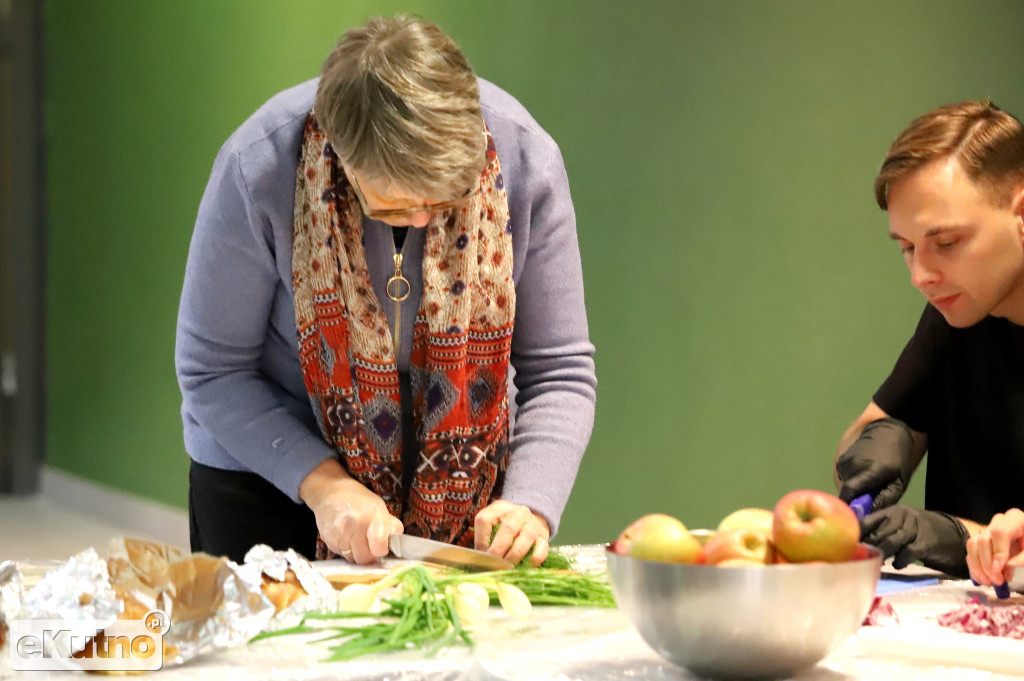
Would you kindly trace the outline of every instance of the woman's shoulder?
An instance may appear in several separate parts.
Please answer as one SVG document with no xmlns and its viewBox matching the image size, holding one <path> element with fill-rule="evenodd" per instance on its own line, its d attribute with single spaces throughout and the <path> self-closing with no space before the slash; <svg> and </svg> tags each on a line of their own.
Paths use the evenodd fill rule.
<svg viewBox="0 0 1024 681">
<path fill-rule="evenodd" d="M 481 105 L 483 116 L 499 148 L 499 158 L 503 146 L 526 150 L 537 151 L 543 150 L 548 153 L 557 152 L 557 145 L 549 134 L 542 127 L 528 110 L 511 94 L 494 84 L 482 78 L 478 78 Z"/>
<path fill-rule="evenodd" d="M 277 93 L 265 102 L 239 126 L 229 138 L 224 146 L 232 151 L 243 154 L 261 146 L 281 147 L 280 138 L 300 138 L 306 116 L 314 103 L 318 79 L 312 79 Z"/>
</svg>

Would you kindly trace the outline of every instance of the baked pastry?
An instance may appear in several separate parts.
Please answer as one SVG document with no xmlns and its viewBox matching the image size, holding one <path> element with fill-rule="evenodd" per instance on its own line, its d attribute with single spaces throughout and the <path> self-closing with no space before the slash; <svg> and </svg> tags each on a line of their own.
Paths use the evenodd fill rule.
<svg viewBox="0 0 1024 681">
<path fill-rule="evenodd" d="M 275 607 L 275 614 L 282 611 L 296 601 L 308 595 L 298 580 L 294 572 L 290 569 L 286 572 L 284 581 L 273 579 L 264 574 L 261 588 L 263 593 Z"/>
</svg>

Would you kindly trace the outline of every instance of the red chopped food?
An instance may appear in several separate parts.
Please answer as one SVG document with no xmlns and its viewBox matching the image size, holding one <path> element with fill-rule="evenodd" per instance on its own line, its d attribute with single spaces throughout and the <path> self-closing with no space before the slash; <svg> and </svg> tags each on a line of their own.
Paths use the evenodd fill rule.
<svg viewBox="0 0 1024 681">
<path fill-rule="evenodd" d="M 1014 604 L 982 604 L 976 598 L 956 610 L 941 614 L 937 618 L 940 625 L 965 633 L 1009 638 L 1024 641 L 1024 605 Z"/>
<path fill-rule="evenodd" d="M 873 601 L 870 609 L 861 626 L 899 626 L 899 619 L 897 614 L 889 602 L 880 597 L 876 596 Z"/>
</svg>

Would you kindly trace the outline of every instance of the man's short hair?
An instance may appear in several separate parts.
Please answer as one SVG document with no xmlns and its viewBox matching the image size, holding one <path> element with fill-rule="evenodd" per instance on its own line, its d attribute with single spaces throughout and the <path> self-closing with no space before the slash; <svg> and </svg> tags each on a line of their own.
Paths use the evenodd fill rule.
<svg viewBox="0 0 1024 681">
<path fill-rule="evenodd" d="M 476 185 L 485 160 L 484 128 L 475 73 L 456 43 L 434 24 L 418 18 L 402 15 L 392 18 L 374 17 L 363 26 L 344 33 L 324 63 L 314 106 L 315 114 L 344 166 L 355 171 L 376 187 L 395 187 L 419 196 L 440 200 L 457 199 Z"/>
<path fill-rule="evenodd" d="M 994 205 L 1005 205 L 1011 198 L 1013 189 L 1024 181 L 1024 127 L 1018 119 L 1002 110 L 987 100 L 971 101 L 936 108 L 914 120 L 895 140 L 888 151 L 875 181 L 875 194 L 878 205 L 885 211 L 888 207 L 888 195 L 892 184 L 931 162 L 947 158 L 956 159 L 969 178 L 983 187 Z"/>
</svg>

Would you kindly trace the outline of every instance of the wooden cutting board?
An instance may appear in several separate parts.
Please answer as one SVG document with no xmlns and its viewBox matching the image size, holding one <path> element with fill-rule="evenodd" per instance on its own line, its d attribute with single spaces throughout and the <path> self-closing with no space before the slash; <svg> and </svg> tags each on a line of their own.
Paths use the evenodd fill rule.
<svg viewBox="0 0 1024 681">
<path fill-rule="evenodd" d="M 348 569 L 342 568 L 322 570 L 326 579 L 331 583 L 334 588 L 340 590 L 351 584 L 374 584 L 390 574 L 391 569 L 378 567 L 367 568 L 360 566 L 353 565 Z M 425 566 L 432 578 L 436 579 L 447 574 L 448 570 L 438 566 Z"/>
</svg>

